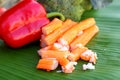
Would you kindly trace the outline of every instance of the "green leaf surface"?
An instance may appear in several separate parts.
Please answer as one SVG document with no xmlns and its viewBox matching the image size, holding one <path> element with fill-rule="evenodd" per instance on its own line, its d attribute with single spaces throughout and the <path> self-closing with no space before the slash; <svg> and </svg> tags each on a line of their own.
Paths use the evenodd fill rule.
<svg viewBox="0 0 120 80">
<path fill-rule="evenodd" d="M 82 18 L 83 19 L 90 17 L 94 17 L 100 29 L 100 32 L 91 40 L 87 46 L 98 54 L 98 58 L 95 70 L 91 70 L 83 71 L 82 68 L 82 64 L 87 62 L 82 61 L 78 61 L 78 65 L 76 67 L 75 71 L 71 74 L 57 73 L 56 71 L 60 69 L 58 67 L 57 70 L 49 72 L 47 72 L 43 70 L 38 70 L 36 69 L 36 65 L 40 57 L 38 56 L 37 51 L 40 47 L 39 46 L 39 41 L 34 43 L 32 43 L 21 48 L 17 49 L 13 49 L 4 44 L 4 43 L 1 39 L 0 42 L 0 80 L 119 80 L 120 78 L 120 36 L 120 9 L 119 11 L 120 5 L 119 0 L 113 0 L 113 3 L 112 3 L 108 6 L 99 10 L 93 10 L 85 13 Z"/>
</svg>

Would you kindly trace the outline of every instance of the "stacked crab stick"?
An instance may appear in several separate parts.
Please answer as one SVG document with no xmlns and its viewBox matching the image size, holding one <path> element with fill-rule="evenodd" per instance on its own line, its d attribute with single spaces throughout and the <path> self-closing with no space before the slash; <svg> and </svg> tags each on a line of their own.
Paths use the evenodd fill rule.
<svg viewBox="0 0 120 80">
<path fill-rule="evenodd" d="M 97 56 L 97 54 L 91 50 L 89 50 L 86 46 L 88 42 L 92 39 L 99 30 L 94 19 L 95 18 L 89 18 L 79 22 L 75 22 L 70 19 L 66 19 L 65 21 L 62 21 L 57 18 L 54 18 L 49 24 L 45 25 L 42 29 L 42 35 L 40 40 L 41 44 L 40 42 L 41 49 L 37 51 L 39 52 L 38 53 L 41 57 L 37 65 L 37 69 L 43 69 L 47 71 L 55 70 L 59 64 L 61 67 L 62 72 L 67 73 L 72 73 L 74 71 L 75 67 L 76 64 L 77 66 L 77 61 L 81 59 L 89 62 L 93 64 L 97 63 L 96 62 Z"/>
</svg>

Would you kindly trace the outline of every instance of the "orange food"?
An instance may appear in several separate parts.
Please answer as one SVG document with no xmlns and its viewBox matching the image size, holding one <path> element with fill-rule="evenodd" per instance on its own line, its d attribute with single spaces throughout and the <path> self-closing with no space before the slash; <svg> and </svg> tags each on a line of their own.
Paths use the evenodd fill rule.
<svg viewBox="0 0 120 80">
<path fill-rule="evenodd" d="M 91 27 L 83 31 L 83 32 L 84 33 L 79 36 L 75 38 L 77 39 L 74 39 L 72 43 L 70 45 L 71 49 L 72 48 L 76 47 L 76 45 L 80 44 L 84 46 L 88 43 L 99 30 L 97 26 L 95 25 Z"/>
<path fill-rule="evenodd" d="M 47 35 L 51 33 L 58 28 L 62 26 L 62 21 L 57 18 L 54 18 L 51 22 L 42 28 L 42 33 L 45 35 Z"/>
<path fill-rule="evenodd" d="M 40 49 L 42 50 L 38 51 L 40 56 L 42 57 L 40 58 L 56 58 L 60 64 L 61 65 L 63 66 L 69 63 L 69 59 L 68 61 L 67 57 L 69 53 L 68 51 L 62 51 L 50 50 L 46 50 Z"/>
<path fill-rule="evenodd" d="M 43 69 L 48 71 L 53 70 L 55 70 L 58 66 L 58 60 L 57 62 L 56 58 L 43 58 L 45 59 L 40 59 L 36 67 L 38 69 Z"/>
<path fill-rule="evenodd" d="M 91 50 L 87 50 L 81 54 L 80 57 L 82 60 L 88 61 L 92 63 L 96 64 L 96 61 L 97 57 L 96 53 Z"/>
<path fill-rule="evenodd" d="M 72 73 L 74 71 L 75 67 L 76 66 L 73 66 L 77 64 L 76 60 L 77 61 L 81 59 L 81 60 L 88 61 L 95 64 L 96 62 L 97 57 L 96 53 L 91 50 L 90 50 L 86 47 L 85 47 L 86 45 L 93 37 L 99 30 L 95 23 L 96 23 L 94 19 L 95 18 L 89 18 L 78 23 L 79 22 L 75 22 L 69 19 L 63 22 L 60 20 L 56 18 L 53 20 L 47 25 L 42 28 L 42 33 L 43 31 L 41 38 L 41 42 L 40 46 L 42 47 L 39 51 L 38 49 L 38 53 L 41 57 L 41 58 L 38 63 L 37 68 L 38 69 L 43 69 L 48 71 L 53 70 L 55 70 L 57 68 L 58 64 L 60 64 L 62 71 L 62 72 L 67 73 Z"/>
<path fill-rule="evenodd" d="M 72 27 L 72 26 L 76 24 L 77 23 L 69 19 L 67 19 L 64 23 L 63 21 L 63 25 L 50 34 L 46 36 L 45 37 L 43 40 L 46 45 L 50 45 L 56 42 L 59 37 L 66 31 Z"/>
<path fill-rule="evenodd" d="M 62 67 L 62 71 L 65 73 L 72 73 L 75 68 L 74 65 L 76 65 L 76 62 L 69 62 L 67 65 L 63 66 Z"/>
<path fill-rule="evenodd" d="M 63 39 L 67 44 L 70 44 L 73 40 L 73 39 L 77 38 L 76 37 L 81 31 L 86 29 L 94 25 L 95 25 L 95 21 L 94 18 L 89 18 L 87 19 L 82 21 L 75 25 L 64 33 L 60 38 L 59 40 L 58 38 L 58 42 L 60 42 L 62 44 Z"/>
<path fill-rule="evenodd" d="M 89 48 L 85 47 L 78 47 L 72 50 L 70 55 L 68 57 L 69 60 L 72 61 L 76 61 L 80 59 L 81 54 L 87 50 Z"/>
</svg>

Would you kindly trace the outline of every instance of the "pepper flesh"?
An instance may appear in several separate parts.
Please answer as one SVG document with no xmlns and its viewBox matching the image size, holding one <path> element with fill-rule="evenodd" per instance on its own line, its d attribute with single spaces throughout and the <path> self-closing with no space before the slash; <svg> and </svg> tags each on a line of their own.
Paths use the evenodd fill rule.
<svg viewBox="0 0 120 80">
<path fill-rule="evenodd" d="M 7 9 L 3 7 L 0 7 L 0 17 Z M 1 35 L 0 38 L 1 40 Z"/>
<path fill-rule="evenodd" d="M 50 22 L 48 18 L 46 16 L 46 12 L 43 6 L 39 3 L 34 0 L 23 0 L 21 1 L 17 4 L 11 8 L 9 9 L 4 13 L 2 15 L 0 18 L 0 35 L 2 39 L 3 39 L 5 43 L 9 45 L 11 47 L 16 48 L 21 47 L 27 44 L 36 40 L 39 40 L 40 39 L 41 31 L 41 27 L 42 27 Z"/>
</svg>

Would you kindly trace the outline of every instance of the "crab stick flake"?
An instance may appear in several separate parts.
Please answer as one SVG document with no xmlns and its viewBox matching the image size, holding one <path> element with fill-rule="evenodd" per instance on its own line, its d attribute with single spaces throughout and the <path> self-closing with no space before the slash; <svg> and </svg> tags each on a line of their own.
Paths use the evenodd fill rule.
<svg viewBox="0 0 120 80">
<path fill-rule="evenodd" d="M 45 25 L 42 29 L 42 33 L 45 35 L 47 35 L 51 33 L 55 30 L 61 26 L 62 26 L 62 22 L 63 23 L 60 19 L 56 18 L 54 18 L 49 24 Z"/>
<path fill-rule="evenodd" d="M 50 45 L 56 42 L 59 37 L 63 35 L 63 33 L 69 29 L 74 25 L 77 24 L 77 23 L 69 19 L 67 19 L 64 23 L 63 21 L 63 25 L 50 34 L 48 35 L 43 39 L 46 44 L 46 45 Z"/>
<path fill-rule="evenodd" d="M 72 73 L 75 69 L 75 65 L 77 65 L 77 61 L 80 60 L 88 61 L 90 63 L 86 64 L 83 64 L 83 70 L 91 69 L 95 69 L 95 66 L 92 64 L 96 64 L 97 56 L 97 54 L 91 50 L 89 50 L 86 46 L 87 44 L 94 36 L 99 30 L 94 19 L 95 18 L 89 18 L 80 22 L 75 22 L 70 19 L 66 19 L 65 21 L 62 21 L 57 18 L 54 18 L 49 24 L 45 25 L 42 29 L 42 33 L 40 41 L 41 42 L 40 44 L 41 48 L 42 49 L 38 50 L 38 54 L 42 57 L 41 58 L 39 61 L 37 66 L 36 67 L 37 69 L 41 69 L 49 71 L 54 70 L 56 69 L 58 65 L 61 66 L 61 70 L 60 70 L 56 72 Z"/>
<path fill-rule="evenodd" d="M 63 40 L 69 44 L 75 39 L 77 35 L 81 33 L 81 31 L 86 29 L 94 25 L 95 25 L 95 21 L 94 18 L 89 18 L 87 19 L 82 21 L 75 25 L 64 33 L 60 38 L 59 40 L 58 38 L 58 42 L 62 42 L 60 41 Z"/>
<path fill-rule="evenodd" d="M 38 69 L 43 69 L 48 71 L 53 70 L 55 70 L 58 66 L 58 60 L 57 62 L 56 58 L 43 58 L 45 59 L 40 59 L 36 67 Z"/>
<path fill-rule="evenodd" d="M 42 58 L 55 58 L 59 61 L 60 65 L 64 66 L 65 65 L 69 63 L 69 59 L 68 61 L 67 57 L 69 53 L 69 51 L 63 51 L 49 50 L 42 50 L 38 51 L 40 53 L 38 53 L 41 57 Z"/>
<path fill-rule="evenodd" d="M 87 63 L 89 64 L 83 64 L 83 70 L 91 69 L 95 69 L 95 66 L 91 63 Z"/>
<path fill-rule="evenodd" d="M 84 46 L 88 43 L 99 30 L 97 26 L 95 25 L 91 27 L 83 31 L 83 32 L 84 33 L 79 36 L 75 38 L 77 39 L 74 39 L 70 45 L 72 47 L 74 47 L 78 44 L 82 44 Z"/>
<path fill-rule="evenodd" d="M 59 43 L 54 43 L 53 46 L 55 50 L 65 51 L 69 51 L 69 46 L 63 45 Z"/>
<path fill-rule="evenodd" d="M 62 71 L 65 73 L 72 73 L 75 68 L 74 65 L 78 64 L 75 62 L 69 62 L 67 65 L 63 66 L 62 67 Z"/>
<path fill-rule="evenodd" d="M 80 57 L 82 60 L 88 61 L 92 63 L 96 64 L 96 61 L 97 57 L 96 53 L 91 50 L 87 50 L 81 54 Z"/>
<path fill-rule="evenodd" d="M 87 50 L 89 49 L 86 47 L 78 47 L 74 49 L 71 51 L 71 54 L 69 54 L 68 59 L 71 61 L 76 61 L 80 59 L 81 54 Z"/>
</svg>

